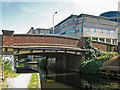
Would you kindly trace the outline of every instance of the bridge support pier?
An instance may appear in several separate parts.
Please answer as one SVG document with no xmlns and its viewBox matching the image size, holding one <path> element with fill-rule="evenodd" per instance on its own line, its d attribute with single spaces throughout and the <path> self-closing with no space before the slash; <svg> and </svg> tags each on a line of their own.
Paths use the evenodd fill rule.
<svg viewBox="0 0 120 90">
<path fill-rule="evenodd" d="M 65 64 L 65 68 L 66 70 L 75 71 L 79 71 L 79 67 L 82 60 L 82 56 L 80 55 L 81 56 L 73 55 L 67 55 L 66 57 Z"/>
</svg>

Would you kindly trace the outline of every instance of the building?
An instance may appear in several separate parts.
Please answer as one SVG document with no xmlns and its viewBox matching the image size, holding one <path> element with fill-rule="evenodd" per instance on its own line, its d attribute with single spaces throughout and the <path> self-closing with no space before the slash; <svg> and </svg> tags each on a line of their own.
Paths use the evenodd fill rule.
<svg viewBox="0 0 120 90">
<path fill-rule="evenodd" d="M 105 17 L 109 19 L 111 21 L 119 22 L 118 21 L 120 22 L 120 19 L 117 19 L 120 17 L 120 13 L 117 11 L 107 11 L 109 12 L 105 12 L 99 15 L 102 17 Z"/>
<path fill-rule="evenodd" d="M 55 26 L 55 35 L 61 35 L 73 37 L 78 37 L 76 38 L 83 37 L 92 37 L 90 38 L 94 40 L 93 41 L 103 42 L 106 43 L 113 44 L 117 44 L 118 40 L 118 32 L 117 25 L 119 25 L 115 22 L 111 21 L 107 18 L 105 18 L 100 16 L 96 16 L 85 14 L 81 14 L 79 15 L 72 15 L 67 18 Z"/>
<path fill-rule="evenodd" d="M 71 15 L 56 25 L 54 27 L 54 32 L 55 34 L 53 35 L 60 35 L 65 36 L 78 38 L 85 37 L 89 37 L 93 40 L 92 45 L 97 48 L 102 50 L 103 51 L 115 51 L 118 49 L 116 48 L 118 44 L 118 23 L 116 22 L 110 21 L 109 18 L 108 18 L 101 16 L 97 16 L 85 14 L 75 15 L 71 14 L 73 15 Z M 51 29 L 47 29 L 37 28 L 35 29 L 32 27 L 27 34 L 44 34 L 44 35 L 48 34 L 52 34 L 52 27 Z"/>
<path fill-rule="evenodd" d="M 119 43 L 118 47 L 119 53 L 120 51 L 120 17 L 119 19 L 120 15 L 120 11 L 119 13 L 120 9 L 119 11 L 111 11 L 105 12 L 101 14 L 100 15 L 100 16 L 108 18 L 110 21 L 114 21 L 118 23 L 118 45 Z M 118 9 L 119 9 L 119 8 L 118 7 Z"/>
<path fill-rule="evenodd" d="M 31 27 L 31 28 L 28 32 L 27 34 L 33 34 L 44 35 L 49 34 L 53 31 L 50 29 L 38 28 L 34 29 L 34 27 Z"/>
</svg>

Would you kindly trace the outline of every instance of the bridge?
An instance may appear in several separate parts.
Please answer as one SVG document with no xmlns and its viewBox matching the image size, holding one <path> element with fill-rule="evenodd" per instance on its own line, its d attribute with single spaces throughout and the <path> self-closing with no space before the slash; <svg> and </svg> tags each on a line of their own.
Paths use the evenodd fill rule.
<svg viewBox="0 0 120 90">
<path fill-rule="evenodd" d="M 82 60 L 82 52 L 84 52 L 88 51 L 80 48 L 85 46 L 85 42 L 84 39 L 78 38 L 74 38 L 62 36 L 48 35 L 37 35 L 19 34 L 14 34 L 13 35 L 14 31 L 11 31 L 3 30 L 2 40 L 3 58 L 13 56 L 14 64 L 15 67 L 16 58 L 14 57 L 21 55 L 38 55 L 47 57 L 47 66 L 52 68 L 63 69 L 76 71 L 79 70 L 79 65 Z M 49 63 L 51 62 L 49 58 L 55 58 L 55 63 Z"/>
</svg>

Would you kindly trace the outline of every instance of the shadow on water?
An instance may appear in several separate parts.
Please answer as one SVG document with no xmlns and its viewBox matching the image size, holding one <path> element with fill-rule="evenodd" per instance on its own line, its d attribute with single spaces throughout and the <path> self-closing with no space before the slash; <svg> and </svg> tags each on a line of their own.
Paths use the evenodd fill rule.
<svg viewBox="0 0 120 90">
<path fill-rule="evenodd" d="M 17 67 L 16 69 L 16 73 L 38 73 L 38 71 L 31 69 L 23 67 Z"/>
<path fill-rule="evenodd" d="M 16 67 L 16 73 L 38 73 L 37 64 L 36 65 L 34 64 L 30 64 L 22 63 L 18 63 L 19 65 L 19 67 Z"/>
<path fill-rule="evenodd" d="M 80 90 L 86 89 L 84 90 L 89 89 L 87 90 L 93 89 L 91 90 L 95 89 L 94 90 L 98 89 L 102 90 L 103 88 L 104 90 L 108 89 L 106 90 L 110 89 L 108 90 L 120 89 L 120 81 L 117 79 L 112 79 L 108 77 L 109 78 L 102 78 L 101 75 L 95 75 L 91 74 L 93 75 L 88 74 L 90 75 L 85 75 L 78 73 L 66 71 L 53 70 L 49 69 L 45 69 L 40 71 L 42 72 L 40 73 L 42 85 L 43 90 L 45 89 L 46 90 L 45 88 L 56 88 L 60 89 L 60 88 L 64 89 L 64 88 L 72 90 L 78 90 L 82 89 Z"/>
</svg>

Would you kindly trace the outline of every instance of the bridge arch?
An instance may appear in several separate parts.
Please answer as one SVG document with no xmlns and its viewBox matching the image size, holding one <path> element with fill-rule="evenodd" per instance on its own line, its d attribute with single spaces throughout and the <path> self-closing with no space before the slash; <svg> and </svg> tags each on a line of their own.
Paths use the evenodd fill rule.
<svg viewBox="0 0 120 90">
<path fill-rule="evenodd" d="M 80 48 L 85 46 L 85 44 L 84 39 L 78 38 L 74 38 L 62 36 L 46 35 L 37 35 L 19 34 L 12 34 L 14 33 L 13 31 L 9 31 L 3 30 L 3 54 L 9 54 L 9 53 L 15 56 L 19 55 L 23 55 L 38 54 L 48 57 L 54 57 L 56 58 L 56 62 L 53 66 L 49 65 L 51 67 L 59 68 L 58 69 L 62 67 L 62 69 L 66 69 L 75 71 L 79 69 L 79 63 L 81 62 L 82 58 L 81 52 L 84 52 L 88 50 L 84 50 Z"/>
</svg>

